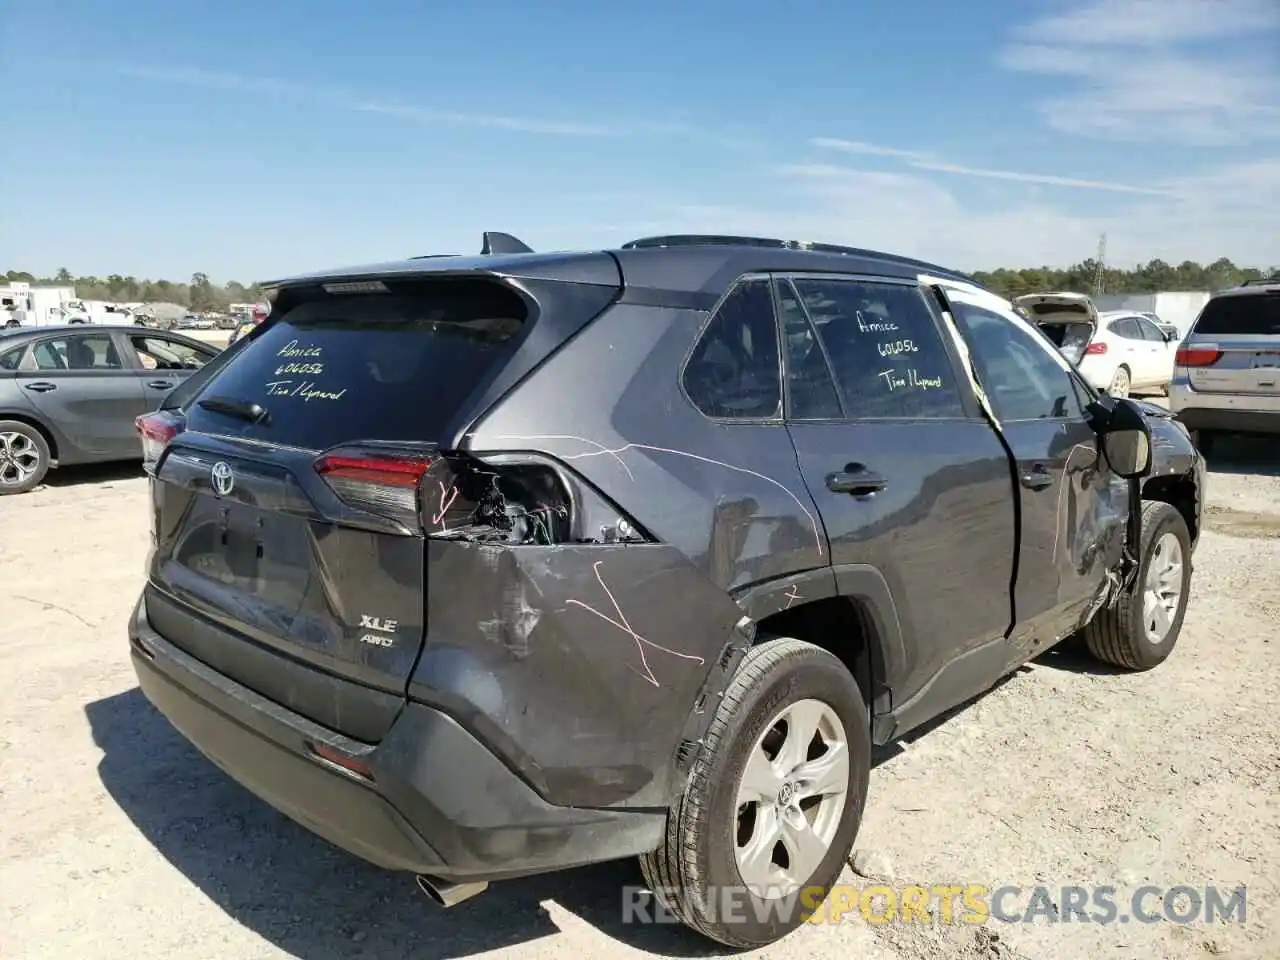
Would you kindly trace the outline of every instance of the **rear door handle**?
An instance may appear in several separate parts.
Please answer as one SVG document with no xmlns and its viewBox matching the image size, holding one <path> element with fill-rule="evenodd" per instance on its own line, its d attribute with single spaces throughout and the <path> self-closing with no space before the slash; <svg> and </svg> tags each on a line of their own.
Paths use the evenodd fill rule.
<svg viewBox="0 0 1280 960">
<path fill-rule="evenodd" d="M 1044 464 L 1036 464 L 1028 471 L 1022 474 L 1021 482 L 1024 487 L 1031 490 L 1039 490 L 1044 489 L 1052 485 L 1054 481 L 1052 476 Z"/>
<path fill-rule="evenodd" d="M 165 390 L 172 389 L 174 385 L 172 382 L 159 380 L 151 381 L 146 384 L 149 388 L 159 390 Z"/>
<path fill-rule="evenodd" d="M 50 382 L 42 381 L 28 384 L 24 387 L 28 390 L 41 393 L 56 390 L 57 388 L 56 384 Z"/>
<path fill-rule="evenodd" d="M 887 479 L 869 471 L 860 464 L 848 464 L 844 470 L 828 474 L 825 479 L 827 488 L 833 492 L 864 496 L 883 490 L 887 485 Z"/>
</svg>

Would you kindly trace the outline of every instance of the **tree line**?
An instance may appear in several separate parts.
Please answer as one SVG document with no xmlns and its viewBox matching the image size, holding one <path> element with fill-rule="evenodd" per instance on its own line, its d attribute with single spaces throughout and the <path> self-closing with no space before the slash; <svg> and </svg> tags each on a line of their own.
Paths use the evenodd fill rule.
<svg viewBox="0 0 1280 960">
<path fill-rule="evenodd" d="M 176 303 L 198 313 L 224 310 L 232 303 L 250 303 L 262 300 L 262 291 L 256 283 L 245 284 L 233 280 L 221 285 L 213 282 L 206 273 L 197 272 L 186 282 L 144 279 L 114 274 L 103 278 L 95 276 L 75 276 L 64 267 L 51 277 L 41 277 L 25 271 L 10 270 L 4 275 L 6 282 L 23 281 L 36 285 L 74 286 L 78 298 L 89 300 L 100 300 L 121 303 Z"/>
<path fill-rule="evenodd" d="M 1130 269 L 1104 268 L 1099 278 L 1098 263 L 1090 258 L 1065 269 L 1049 267 L 1007 268 L 974 272 L 972 277 L 1008 299 L 1033 292 L 1064 291 L 1094 294 L 1138 294 L 1186 291 L 1212 291 L 1239 285 L 1246 281 L 1268 277 L 1280 278 L 1280 267 L 1262 268 L 1240 267 L 1225 257 L 1206 265 L 1187 260 L 1176 266 L 1157 259 Z M 257 284 L 231 281 L 219 286 L 203 272 L 194 273 L 188 282 L 142 279 L 122 275 L 74 277 L 65 267 L 51 277 L 40 277 L 24 271 L 10 270 L 5 275 L 8 281 L 25 281 L 35 284 L 74 285 L 79 298 L 120 302 L 174 302 L 197 312 L 225 309 L 229 303 L 258 302 L 263 296 Z"/>
</svg>

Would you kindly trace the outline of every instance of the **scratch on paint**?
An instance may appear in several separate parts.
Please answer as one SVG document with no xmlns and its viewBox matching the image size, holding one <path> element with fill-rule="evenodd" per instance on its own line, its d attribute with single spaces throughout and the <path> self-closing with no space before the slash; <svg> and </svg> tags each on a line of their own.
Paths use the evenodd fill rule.
<svg viewBox="0 0 1280 960">
<path fill-rule="evenodd" d="M 808 519 L 812 528 L 818 553 L 825 554 L 821 531 L 816 517 L 790 489 L 778 481 L 756 471 L 712 458 L 680 450 L 639 443 L 629 443 L 613 449 L 590 439 L 574 436 L 561 435 L 509 436 L 495 437 L 498 442 L 522 441 L 526 440 L 539 441 L 572 440 L 597 449 L 582 453 L 563 455 L 563 460 L 575 460 L 599 456 L 611 456 L 620 464 L 630 479 L 634 481 L 634 475 L 620 455 L 631 450 L 641 450 L 686 457 L 701 462 L 717 466 L 754 477 L 774 486 L 791 498 Z"/>
<path fill-rule="evenodd" d="M 796 584 L 789 584 L 787 591 L 784 595 L 788 601 L 784 609 L 790 609 L 793 604 L 803 599 L 798 593 Z"/>
<path fill-rule="evenodd" d="M 599 584 L 610 601 L 617 616 L 616 620 L 593 607 L 577 599 L 568 599 L 565 603 L 580 607 L 611 624 L 631 637 L 636 644 L 644 671 L 640 675 L 655 687 L 661 686 L 653 673 L 646 655 L 645 648 L 649 647 L 683 659 L 701 664 L 705 663 L 704 658 L 679 652 L 652 642 L 639 635 L 631 626 L 600 572 L 603 561 L 596 561 L 593 565 L 593 570 Z"/>
<path fill-rule="evenodd" d="M 458 493 L 456 486 L 451 484 L 447 489 L 442 481 L 436 481 L 440 491 L 439 498 L 439 507 L 432 517 L 432 524 L 443 527 L 443 519 L 457 497 Z"/>
</svg>

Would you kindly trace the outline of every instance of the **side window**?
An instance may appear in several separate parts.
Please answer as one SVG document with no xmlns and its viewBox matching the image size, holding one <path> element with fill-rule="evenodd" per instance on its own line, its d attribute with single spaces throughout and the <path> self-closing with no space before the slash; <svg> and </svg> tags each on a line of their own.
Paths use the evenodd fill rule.
<svg viewBox="0 0 1280 960">
<path fill-rule="evenodd" d="M 16 370 L 23 356 L 26 345 L 22 346 L 11 348 L 0 353 L 0 369 L 9 370 Z"/>
<path fill-rule="evenodd" d="M 994 406 L 996 415 L 1003 421 L 1071 418 L 1084 416 L 1078 389 L 1072 377 L 1053 357 L 1051 344 L 996 313 L 964 302 L 953 302 L 955 315 L 977 364 L 984 389 Z"/>
<path fill-rule="evenodd" d="M 131 342 L 140 362 L 146 370 L 196 370 L 203 366 L 212 357 L 189 345 L 163 337 L 155 337 L 133 336 Z"/>
<path fill-rule="evenodd" d="M 1146 319 L 1138 318 L 1136 322 L 1144 339 L 1148 341 L 1164 342 L 1164 335 L 1156 325 Z"/>
<path fill-rule="evenodd" d="M 41 342 L 33 350 L 36 367 L 41 370 L 105 371 L 125 369 L 112 338 L 104 334 L 76 334 Z"/>
<path fill-rule="evenodd" d="M 788 417 L 797 420 L 842 419 L 843 412 L 831 370 L 815 331 L 799 301 L 798 295 L 789 281 L 781 280 L 777 283 L 779 309 L 787 355 L 787 386 L 789 401 Z"/>
<path fill-rule="evenodd" d="M 842 397 L 846 416 L 851 419 L 908 418 L 963 418 L 965 413 L 949 355 L 933 315 L 917 286 L 868 281 L 835 279 L 796 279 L 795 287 L 826 351 Z"/>
<path fill-rule="evenodd" d="M 781 404 L 781 381 L 776 322 L 770 285 L 765 279 L 741 282 L 730 292 L 703 331 L 684 369 L 683 382 L 689 398 L 704 415 L 714 418 L 739 419 L 763 419 L 779 417 Z"/>
<path fill-rule="evenodd" d="M 1125 339 L 1136 340 L 1142 339 L 1142 334 L 1136 322 L 1133 318 L 1124 318 L 1111 323 L 1109 327 L 1111 332 Z"/>
</svg>

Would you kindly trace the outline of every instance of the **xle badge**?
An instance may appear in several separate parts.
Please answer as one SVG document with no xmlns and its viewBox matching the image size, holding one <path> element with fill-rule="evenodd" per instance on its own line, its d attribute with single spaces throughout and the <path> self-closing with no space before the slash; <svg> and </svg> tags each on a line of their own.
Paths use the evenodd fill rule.
<svg viewBox="0 0 1280 960">
<path fill-rule="evenodd" d="M 394 642 L 393 634 L 398 630 L 398 621 L 365 615 L 361 615 L 360 626 L 362 630 L 377 631 L 376 633 L 365 633 L 359 639 L 361 643 L 384 647 L 392 647 Z"/>
</svg>

